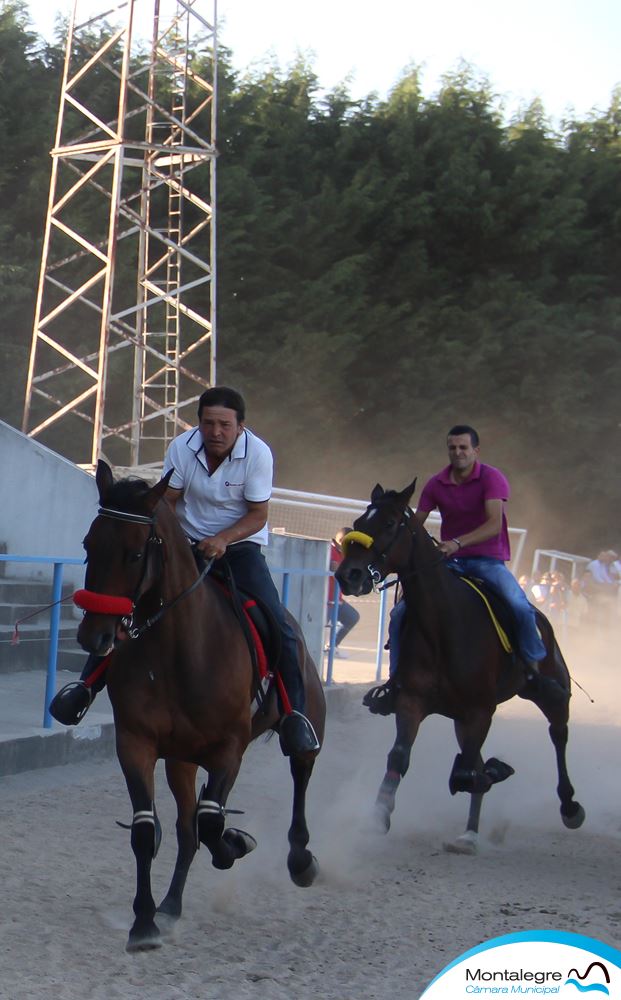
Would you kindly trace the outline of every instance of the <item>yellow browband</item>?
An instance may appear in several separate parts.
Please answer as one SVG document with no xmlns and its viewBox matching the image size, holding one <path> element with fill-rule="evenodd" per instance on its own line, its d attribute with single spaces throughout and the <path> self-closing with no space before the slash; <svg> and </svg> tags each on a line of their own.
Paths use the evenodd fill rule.
<svg viewBox="0 0 621 1000">
<path fill-rule="evenodd" d="M 374 543 L 374 539 L 369 535 L 356 530 L 346 533 L 341 542 L 341 547 L 344 554 L 346 554 L 348 545 L 351 543 L 358 543 L 368 549 L 371 548 Z"/>
</svg>

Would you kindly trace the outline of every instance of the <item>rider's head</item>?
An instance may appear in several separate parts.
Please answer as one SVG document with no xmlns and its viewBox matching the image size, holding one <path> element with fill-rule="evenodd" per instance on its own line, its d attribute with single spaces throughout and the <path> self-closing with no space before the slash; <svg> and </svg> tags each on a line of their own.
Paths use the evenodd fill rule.
<svg viewBox="0 0 621 1000">
<path fill-rule="evenodd" d="M 475 429 L 468 425 L 457 425 L 450 429 L 447 435 L 447 438 L 469 434 L 472 447 L 479 447 L 480 442 L 478 433 Z"/>
<path fill-rule="evenodd" d="M 202 415 L 202 411 L 204 407 L 213 407 L 215 406 L 224 407 L 235 411 L 238 423 L 243 423 L 245 419 L 245 403 L 243 398 L 237 390 L 224 386 L 214 386 L 204 391 L 199 399 L 198 408 L 198 416 L 200 422 Z"/>
<path fill-rule="evenodd" d="M 215 386 L 205 391 L 200 397 L 198 408 L 199 428 L 207 455 L 219 462 L 231 452 L 238 438 L 244 430 L 245 404 L 242 395 L 235 390 L 224 386 Z"/>
<path fill-rule="evenodd" d="M 479 436 L 473 428 L 467 425 L 455 425 L 447 434 L 447 445 L 450 464 L 458 478 L 465 478 L 470 474 L 479 456 Z"/>
</svg>

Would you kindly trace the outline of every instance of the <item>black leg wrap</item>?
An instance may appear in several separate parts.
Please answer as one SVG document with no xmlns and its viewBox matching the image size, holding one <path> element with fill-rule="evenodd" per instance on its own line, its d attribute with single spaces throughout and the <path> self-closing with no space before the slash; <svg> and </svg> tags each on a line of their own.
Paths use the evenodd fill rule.
<svg viewBox="0 0 621 1000">
<path fill-rule="evenodd" d="M 473 794 L 478 794 L 487 792 L 492 784 L 491 778 L 485 773 L 472 768 L 464 767 L 462 754 L 457 754 L 449 780 L 449 790 L 452 796 L 458 792 L 467 792 Z"/>
<path fill-rule="evenodd" d="M 222 838 L 225 824 L 225 816 L 223 807 L 217 802 L 205 798 L 205 786 L 203 785 L 199 797 L 195 814 L 195 828 L 197 849 L 201 842 L 210 848 Z"/>
<path fill-rule="evenodd" d="M 403 777 L 406 773 L 409 767 L 410 759 L 410 748 L 398 744 L 393 747 L 388 756 L 387 761 L 387 770 L 396 772 Z"/>
<path fill-rule="evenodd" d="M 492 784 L 496 784 L 505 780 L 514 774 L 515 770 L 508 764 L 496 758 L 490 758 L 484 765 L 484 772 L 489 778 Z"/>
<path fill-rule="evenodd" d="M 136 855 L 148 854 L 153 860 L 156 856 L 161 842 L 162 834 L 160 822 L 154 810 L 144 810 L 134 813 L 131 829 L 131 846 Z"/>
</svg>

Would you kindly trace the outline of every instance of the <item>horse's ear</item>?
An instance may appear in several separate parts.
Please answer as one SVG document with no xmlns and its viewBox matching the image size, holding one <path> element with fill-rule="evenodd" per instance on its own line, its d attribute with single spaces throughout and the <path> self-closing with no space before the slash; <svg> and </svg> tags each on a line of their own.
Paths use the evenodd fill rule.
<svg viewBox="0 0 621 1000">
<path fill-rule="evenodd" d="M 415 477 L 411 484 L 404 489 L 400 494 L 405 503 L 409 505 L 412 496 L 416 487 L 417 477 Z"/>
<path fill-rule="evenodd" d="M 169 481 L 175 469 L 170 469 L 155 486 L 153 486 L 147 495 L 145 502 L 146 507 L 152 512 L 163 497 L 168 487 Z"/>
<path fill-rule="evenodd" d="M 99 459 L 97 464 L 96 473 L 96 484 L 98 489 L 100 504 L 104 505 L 104 499 L 112 487 L 114 482 L 112 471 L 110 466 L 103 460 Z"/>
<path fill-rule="evenodd" d="M 371 495 L 371 502 L 374 503 L 378 502 L 384 494 L 384 489 L 378 482 L 373 489 Z"/>
</svg>

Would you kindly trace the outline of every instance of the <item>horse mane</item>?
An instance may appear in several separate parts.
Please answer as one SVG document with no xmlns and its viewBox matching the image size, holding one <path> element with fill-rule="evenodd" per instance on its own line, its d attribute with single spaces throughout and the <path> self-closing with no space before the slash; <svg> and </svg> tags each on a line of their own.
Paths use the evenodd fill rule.
<svg viewBox="0 0 621 1000">
<path fill-rule="evenodd" d="M 129 513 L 141 513 L 144 499 L 152 487 L 149 483 L 139 477 L 128 477 L 115 482 L 105 496 L 105 505 L 109 507 Z"/>
</svg>

